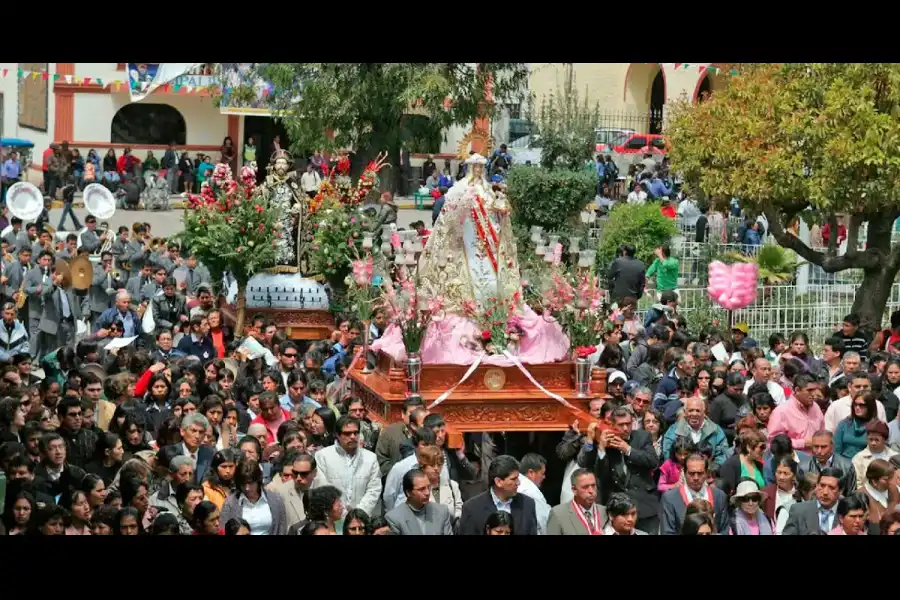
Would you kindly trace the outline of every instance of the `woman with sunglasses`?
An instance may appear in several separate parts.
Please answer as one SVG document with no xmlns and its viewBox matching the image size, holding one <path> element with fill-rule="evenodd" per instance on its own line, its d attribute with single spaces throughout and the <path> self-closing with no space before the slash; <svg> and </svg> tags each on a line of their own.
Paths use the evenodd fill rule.
<svg viewBox="0 0 900 600">
<path fill-rule="evenodd" d="M 761 505 L 766 501 L 767 497 L 766 493 L 762 491 L 753 480 L 743 480 L 738 486 L 731 500 L 732 504 L 735 508 L 729 529 L 729 535 L 775 535 L 775 529 L 774 525 L 761 509 Z"/>
<path fill-rule="evenodd" d="M 20 442 L 20 430 L 24 427 L 26 420 L 26 415 L 30 406 L 30 397 L 28 403 L 24 403 L 20 398 L 7 397 L 0 400 L 0 443 L 9 442 Z"/>
<path fill-rule="evenodd" d="M 851 461 L 855 455 L 866 448 L 868 435 L 866 427 L 873 419 L 877 419 L 877 413 L 876 396 L 873 392 L 869 391 L 851 400 L 851 414 L 839 422 L 834 432 L 834 453 Z"/>
</svg>

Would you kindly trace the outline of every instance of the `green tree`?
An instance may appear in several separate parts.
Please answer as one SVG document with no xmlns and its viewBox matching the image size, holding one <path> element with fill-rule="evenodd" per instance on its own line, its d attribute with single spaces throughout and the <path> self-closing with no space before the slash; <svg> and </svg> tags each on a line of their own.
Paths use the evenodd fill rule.
<svg viewBox="0 0 900 600">
<path fill-rule="evenodd" d="M 377 152 L 387 150 L 393 169 L 394 189 L 400 177 L 399 169 L 401 149 L 442 135 L 449 126 L 470 124 L 481 115 L 492 115 L 502 103 L 519 100 L 524 93 L 529 71 L 524 63 L 481 63 L 478 69 L 473 63 L 270 63 L 259 66 L 259 75 L 273 84 L 274 90 L 268 97 L 270 106 L 284 122 L 294 149 L 301 151 L 316 148 L 331 150 L 350 148 L 356 152 L 351 158 L 355 175 Z M 417 113 L 428 115 L 427 123 L 415 118 Z M 483 102 L 489 89 L 494 103 Z"/>
<path fill-rule="evenodd" d="M 536 121 L 537 132 L 540 136 L 541 152 L 541 167 L 551 168 L 583 169 L 586 162 L 590 160 L 594 153 L 595 129 L 599 120 L 599 103 L 591 107 L 586 92 L 583 100 L 579 100 L 579 94 L 572 81 L 563 86 L 559 86 L 556 92 L 542 98 Z"/>
<path fill-rule="evenodd" d="M 687 185 L 713 196 L 738 197 L 746 209 L 767 215 L 770 229 L 778 243 L 831 273 L 856 268 L 865 273 L 852 307 L 867 327 L 879 327 L 892 284 L 900 268 L 900 246 L 891 246 L 892 223 L 900 216 L 900 113 L 900 63 L 791 63 L 787 64 L 744 64 L 725 88 L 698 105 L 682 101 L 670 114 L 667 135 L 672 145 L 672 168 L 684 174 Z M 787 229 L 798 216 L 808 223 L 830 222 L 836 232 L 838 214 L 849 214 L 847 253 L 837 254 L 837 235 L 832 235 L 826 251 L 814 250 Z M 858 249 L 862 224 L 867 223 L 866 249 Z"/>
</svg>

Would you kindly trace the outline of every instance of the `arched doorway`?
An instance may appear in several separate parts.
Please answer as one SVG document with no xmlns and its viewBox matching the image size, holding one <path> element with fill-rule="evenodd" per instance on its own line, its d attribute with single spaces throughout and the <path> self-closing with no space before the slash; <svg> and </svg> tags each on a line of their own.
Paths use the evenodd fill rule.
<svg viewBox="0 0 900 600">
<path fill-rule="evenodd" d="M 648 134 L 658 134 L 662 133 L 663 123 L 663 113 L 666 92 L 665 85 L 665 79 L 662 71 L 660 68 L 653 79 L 650 93 L 649 120 Z"/>
<path fill-rule="evenodd" d="M 705 75 L 700 82 L 696 92 L 695 97 L 696 101 L 701 102 L 705 101 L 709 97 L 712 92 L 712 88 L 710 80 L 708 75 Z"/>
<path fill-rule="evenodd" d="M 186 144 L 186 122 L 180 112 L 175 108 L 167 104 L 143 103 L 128 104 L 119 109 L 112 119 L 111 125 L 110 142 L 115 143 L 139 145 L 167 145 L 173 142 L 180 147 Z"/>
<path fill-rule="evenodd" d="M 629 66 L 626 76 L 623 99 L 628 111 L 634 115 L 631 120 L 636 122 L 627 126 L 647 133 L 656 134 L 661 133 L 663 125 L 663 114 L 666 97 L 666 74 L 658 63 L 633 63 Z"/>
</svg>

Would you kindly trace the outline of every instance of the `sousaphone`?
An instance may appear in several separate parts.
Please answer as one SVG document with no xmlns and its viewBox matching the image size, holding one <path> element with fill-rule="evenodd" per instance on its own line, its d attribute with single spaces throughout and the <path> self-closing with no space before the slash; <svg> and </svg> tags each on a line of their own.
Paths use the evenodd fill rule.
<svg viewBox="0 0 900 600">
<path fill-rule="evenodd" d="M 22 219 L 23 223 L 27 223 L 34 222 L 42 213 L 44 209 L 44 200 L 43 195 L 37 187 L 28 182 L 17 182 L 7 190 L 6 201 L 9 212 L 14 216 Z"/>
<path fill-rule="evenodd" d="M 87 212 L 102 222 L 106 221 L 112 217 L 116 210 L 116 204 L 115 197 L 109 189 L 100 184 L 93 183 L 86 186 L 83 193 L 83 199 Z M 93 254 L 100 255 L 104 251 L 108 251 L 114 242 L 113 238 L 108 238 L 102 246 Z M 81 246 L 81 237 L 84 231 L 79 233 L 77 245 L 80 249 Z M 110 226 L 106 224 L 107 234 Z"/>
</svg>

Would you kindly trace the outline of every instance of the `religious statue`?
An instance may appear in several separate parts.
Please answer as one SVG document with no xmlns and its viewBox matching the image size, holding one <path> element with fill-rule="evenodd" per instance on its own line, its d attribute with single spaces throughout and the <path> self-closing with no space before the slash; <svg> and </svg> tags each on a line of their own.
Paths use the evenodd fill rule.
<svg viewBox="0 0 900 600">
<path fill-rule="evenodd" d="M 279 222 L 280 236 L 277 249 L 277 267 L 299 270 L 302 274 L 308 274 L 308 264 L 306 256 L 312 238 L 310 226 L 306 219 L 308 199 L 303 193 L 292 169 L 292 158 L 285 150 L 279 149 L 273 154 L 267 167 L 267 175 L 260 191 L 269 198 L 269 205 L 280 211 L 282 216 Z"/>
<path fill-rule="evenodd" d="M 516 247 L 505 186 L 491 184 L 485 177 L 486 159 L 476 153 L 467 160 L 467 174 L 447 192 L 443 208 L 421 256 L 414 276 L 421 302 L 441 307 L 431 321 L 421 348 L 422 362 L 433 364 L 471 364 L 476 361 L 485 364 L 497 365 L 550 363 L 565 359 L 569 351 L 569 342 L 559 325 L 543 318 L 530 309 L 524 300 Z M 405 349 L 399 328 L 392 324 L 372 346 L 373 351 L 383 351 L 397 360 L 405 360 Z M 488 330 L 503 327 L 507 344 L 499 349 L 484 341 L 494 334 Z"/>
<path fill-rule="evenodd" d="M 509 215 L 510 209 L 505 193 L 505 186 L 492 186 L 485 177 L 486 158 L 476 153 L 466 161 L 468 174 L 451 188 L 445 196 L 445 204 L 420 260 L 419 273 L 420 286 L 428 296 L 440 296 L 446 309 L 460 314 L 467 312 L 465 303 L 475 301 L 475 312 L 482 313 L 490 299 L 510 300 L 518 293 L 521 298 L 521 281 L 514 237 Z"/>
</svg>

